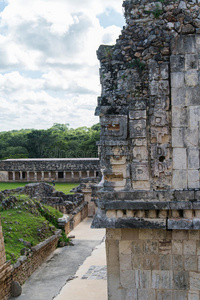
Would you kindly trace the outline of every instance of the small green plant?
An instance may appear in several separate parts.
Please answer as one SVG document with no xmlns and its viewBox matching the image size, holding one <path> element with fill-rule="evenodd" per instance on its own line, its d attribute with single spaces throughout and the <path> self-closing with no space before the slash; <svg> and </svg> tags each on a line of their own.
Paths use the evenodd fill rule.
<svg viewBox="0 0 200 300">
<path fill-rule="evenodd" d="M 155 18 L 159 18 L 159 17 L 163 12 L 163 11 L 157 3 L 156 6 L 154 10 L 152 11 L 152 15 L 153 14 Z"/>
<path fill-rule="evenodd" d="M 161 5 L 156 4 L 155 8 L 152 10 L 146 11 L 145 9 L 144 13 L 149 15 L 152 14 L 153 14 L 156 19 L 160 17 L 159 16 L 163 13 L 163 11 L 160 6 Z M 166 0 L 158 0 L 159 2 L 163 4 L 165 1 Z"/>
<path fill-rule="evenodd" d="M 111 46 L 108 46 L 104 48 L 104 54 L 107 61 L 110 62 L 112 58 L 113 50 Z"/>
<path fill-rule="evenodd" d="M 129 68 L 136 68 L 140 71 L 143 71 L 144 70 L 146 65 L 145 64 L 145 63 L 137 58 L 135 59 L 130 63 L 129 64 Z"/>
</svg>

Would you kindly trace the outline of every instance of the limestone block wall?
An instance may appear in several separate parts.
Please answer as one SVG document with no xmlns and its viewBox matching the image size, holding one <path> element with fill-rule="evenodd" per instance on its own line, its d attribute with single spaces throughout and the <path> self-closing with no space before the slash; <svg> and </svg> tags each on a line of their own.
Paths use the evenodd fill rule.
<svg viewBox="0 0 200 300">
<path fill-rule="evenodd" d="M 172 54 L 170 58 L 171 82 L 171 89 L 172 95 L 171 99 L 172 109 L 172 136 L 173 158 L 173 176 L 172 187 L 175 189 L 200 188 L 199 167 L 199 134 L 200 112 L 200 102 L 199 98 L 200 88 L 199 73 L 200 35 L 190 35 L 188 36 L 181 36 L 175 39 L 172 45 Z"/>
<path fill-rule="evenodd" d="M 107 257 L 109 262 L 108 267 L 108 298 L 114 300 L 118 299 L 137 300 L 200 300 L 200 231 L 174 230 L 170 231 L 151 229 L 108 229 L 106 236 Z"/>
</svg>

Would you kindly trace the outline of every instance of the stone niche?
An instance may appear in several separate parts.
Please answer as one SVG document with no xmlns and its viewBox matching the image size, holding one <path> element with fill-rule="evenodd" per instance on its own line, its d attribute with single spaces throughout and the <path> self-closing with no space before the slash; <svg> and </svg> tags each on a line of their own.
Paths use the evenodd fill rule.
<svg viewBox="0 0 200 300">
<path fill-rule="evenodd" d="M 102 87 L 102 93 L 98 100 L 96 115 L 100 116 L 101 132 L 99 146 L 100 160 L 103 178 L 95 194 L 95 202 L 98 208 L 92 226 L 96 228 L 106 228 L 106 244 L 108 271 L 108 300 L 115 300 L 195 300 L 200 299 L 200 182 L 199 174 L 200 116 L 200 5 L 199 1 L 170 1 L 129 0 L 122 2 L 127 25 L 123 29 L 114 46 L 101 45 L 96 53 L 100 62 L 100 79 Z"/>
</svg>

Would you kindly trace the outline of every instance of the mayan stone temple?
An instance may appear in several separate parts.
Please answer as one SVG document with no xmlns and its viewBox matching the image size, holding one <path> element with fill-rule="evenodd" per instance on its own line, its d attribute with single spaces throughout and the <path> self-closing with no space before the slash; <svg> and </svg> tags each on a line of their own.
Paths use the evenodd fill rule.
<svg viewBox="0 0 200 300">
<path fill-rule="evenodd" d="M 200 188 L 199 174 L 200 116 L 200 0 L 180 1 L 161 0 L 156 2 L 149 0 L 125 0 L 123 4 L 126 25 L 114 46 L 100 46 L 97 54 L 100 61 L 100 74 L 102 93 L 95 113 L 100 116 L 101 130 L 101 138 L 99 143 L 101 167 L 104 176 L 96 195 L 97 213 L 92 227 L 106 228 L 106 243 L 108 274 L 108 300 L 200 300 Z"/>
</svg>

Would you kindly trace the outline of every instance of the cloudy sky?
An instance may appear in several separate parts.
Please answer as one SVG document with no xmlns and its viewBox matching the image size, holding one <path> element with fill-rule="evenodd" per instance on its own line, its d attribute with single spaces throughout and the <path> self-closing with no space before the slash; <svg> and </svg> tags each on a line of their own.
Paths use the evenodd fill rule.
<svg viewBox="0 0 200 300">
<path fill-rule="evenodd" d="M 96 57 L 96 51 L 100 44 L 114 44 L 125 22 L 122 11 L 122 0 L 0 0 L 0 131 L 26 128 L 45 129 L 50 127 L 55 123 L 69 123 L 72 128 L 83 126 L 90 126 L 98 122 L 98 117 L 93 117 L 97 99 L 101 92 L 99 80 L 99 63 Z"/>
</svg>

